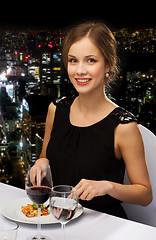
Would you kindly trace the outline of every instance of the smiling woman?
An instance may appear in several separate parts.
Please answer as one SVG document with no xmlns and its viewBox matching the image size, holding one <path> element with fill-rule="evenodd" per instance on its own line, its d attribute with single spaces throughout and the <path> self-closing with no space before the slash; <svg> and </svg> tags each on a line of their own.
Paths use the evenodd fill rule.
<svg viewBox="0 0 156 240">
<path fill-rule="evenodd" d="M 74 43 L 85 37 L 89 37 L 89 38 L 99 50 L 103 56 L 105 60 L 107 65 L 109 65 L 109 75 L 105 76 L 105 82 L 106 84 L 115 79 L 118 72 L 117 62 L 116 45 L 116 41 L 112 33 L 107 27 L 104 23 L 100 23 L 88 22 L 87 23 L 81 24 L 72 29 L 69 33 L 65 39 L 63 47 L 62 56 L 64 64 L 67 70 L 68 58 L 69 50 L 73 43 Z M 87 56 L 89 57 L 89 62 L 93 62 L 97 60 L 91 57 L 93 56 Z M 76 61 L 75 57 L 71 60 Z"/>
<path fill-rule="evenodd" d="M 40 157 L 32 168 L 32 176 L 35 178 L 36 169 L 41 168 L 43 163 L 50 164 L 52 171 L 54 185 L 68 185 L 75 186 L 79 198 L 82 205 L 89 208 L 117 216 L 126 218 L 126 215 L 120 203 L 123 201 L 129 203 L 137 204 L 145 206 L 149 204 L 152 200 L 152 191 L 145 159 L 144 148 L 143 143 L 139 129 L 137 125 L 137 119 L 129 112 L 110 101 L 105 94 L 105 86 L 115 79 L 117 71 L 116 40 L 110 30 L 102 23 L 88 23 L 88 22 L 74 27 L 68 34 L 65 39 L 63 47 L 63 60 L 69 76 L 70 80 L 76 89 L 78 93 L 77 97 L 59 99 L 50 104 L 47 116 L 44 140 L 42 150 Z M 131 183 L 130 185 L 123 185 L 125 166 Z"/>
</svg>

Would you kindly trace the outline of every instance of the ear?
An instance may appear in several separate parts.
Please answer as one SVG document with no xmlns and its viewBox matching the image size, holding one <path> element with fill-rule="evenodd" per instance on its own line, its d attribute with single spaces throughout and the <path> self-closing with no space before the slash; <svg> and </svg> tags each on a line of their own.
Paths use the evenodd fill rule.
<svg viewBox="0 0 156 240">
<path fill-rule="evenodd" d="M 108 73 L 109 75 L 110 69 L 109 65 L 106 65 L 105 70 L 105 74 L 107 74 Z"/>
</svg>

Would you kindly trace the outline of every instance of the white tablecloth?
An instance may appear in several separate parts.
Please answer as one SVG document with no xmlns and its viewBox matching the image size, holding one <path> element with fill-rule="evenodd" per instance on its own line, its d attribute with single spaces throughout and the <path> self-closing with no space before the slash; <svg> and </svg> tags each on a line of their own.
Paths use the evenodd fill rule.
<svg viewBox="0 0 156 240">
<path fill-rule="evenodd" d="M 127 220 L 119 218 L 102 213 L 94 211 L 84 208 L 84 213 L 78 218 L 70 222 L 66 225 L 65 232 L 65 239 L 72 240 L 132 240 L 139 240 L 137 239 L 146 240 L 156 240 L 156 228 L 142 224 Z M 4 204 L 8 201 L 12 201 L 12 200 L 17 198 L 26 197 L 25 191 L 5 184 L 0 183 L 0 211 Z M 61 240 L 62 233 L 60 224 L 51 224 L 42 226 L 42 232 L 51 238 L 51 240 L 59 239 Z M 36 225 L 19 223 L 19 227 L 17 240 L 23 240 L 27 239 L 27 237 L 36 233 Z M 10 221 L 0 213 L 0 222 Z"/>
</svg>

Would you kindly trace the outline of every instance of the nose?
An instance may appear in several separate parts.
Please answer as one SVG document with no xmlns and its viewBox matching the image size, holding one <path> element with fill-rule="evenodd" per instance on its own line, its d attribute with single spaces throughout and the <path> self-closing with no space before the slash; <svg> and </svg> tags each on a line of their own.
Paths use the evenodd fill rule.
<svg viewBox="0 0 156 240">
<path fill-rule="evenodd" d="M 76 71 L 77 75 L 81 76 L 79 75 L 84 75 L 88 72 L 87 71 L 85 67 L 85 64 L 84 64 L 80 62 L 77 66 L 77 67 Z"/>
</svg>

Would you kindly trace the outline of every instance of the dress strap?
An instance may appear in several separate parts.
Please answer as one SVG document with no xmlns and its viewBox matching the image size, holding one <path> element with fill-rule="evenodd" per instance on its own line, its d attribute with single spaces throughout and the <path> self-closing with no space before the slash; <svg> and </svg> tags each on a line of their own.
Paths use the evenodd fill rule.
<svg viewBox="0 0 156 240">
<path fill-rule="evenodd" d="M 118 119 L 119 122 L 125 124 L 125 123 L 134 122 L 138 122 L 137 118 L 130 112 L 121 107 L 117 107 L 111 114 L 113 116 Z"/>
<path fill-rule="evenodd" d="M 60 98 L 55 99 L 53 102 L 53 104 L 57 107 L 59 107 L 70 106 L 73 102 L 76 97 L 75 95 L 68 97 L 64 96 Z"/>
</svg>

